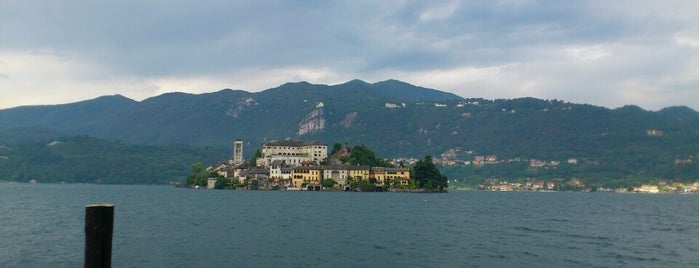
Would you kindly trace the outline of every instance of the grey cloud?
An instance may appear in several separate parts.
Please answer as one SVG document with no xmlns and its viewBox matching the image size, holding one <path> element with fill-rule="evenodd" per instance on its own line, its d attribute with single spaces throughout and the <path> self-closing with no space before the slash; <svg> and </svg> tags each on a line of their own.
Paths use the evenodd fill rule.
<svg viewBox="0 0 699 268">
<path fill-rule="evenodd" d="M 513 65 L 505 77 L 516 79 L 511 85 L 499 80 L 496 84 L 516 87 L 529 78 L 543 86 L 533 93 L 544 92 L 560 99 L 579 100 L 583 89 L 602 96 L 621 81 L 645 81 L 654 85 L 688 91 L 697 86 L 697 79 L 688 79 L 698 57 L 697 48 L 680 48 L 673 42 L 678 33 L 696 34 L 699 21 L 691 12 L 697 5 L 692 2 L 616 1 L 271 1 L 94 1 L 78 0 L 74 1 L 48 1 L 38 4 L 27 1 L 3 1 L 0 5 L 0 52 L 39 50 L 68 55 L 106 69 L 105 75 L 139 77 L 193 76 L 253 69 L 284 69 L 291 68 L 328 69 L 335 73 L 348 73 L 366 77 L 382 74 L 439 71 L 470 67 L 481 68 Z M 569 48 L 587 46 L 618 49 L 610 58 L 578 63 L 561 52 Z M 462 85 L 443 90 L 463 89 Z M 522 97 L 517 94 L 501 97 Z M 589 97 L 585 101 L 596 101 Z"/>
</svg>

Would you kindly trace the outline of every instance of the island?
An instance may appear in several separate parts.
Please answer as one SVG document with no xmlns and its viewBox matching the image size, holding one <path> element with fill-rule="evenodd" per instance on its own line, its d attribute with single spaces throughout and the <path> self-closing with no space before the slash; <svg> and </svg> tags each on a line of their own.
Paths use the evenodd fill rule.
<svg viewBox="0 0 699 268">
<path fill-rule="evenodd" d="M 408 165 L 401 161 L 395 162 L 377 157 L 372 150 L 363 145 L 357 145 L 351 148 L 346 144 L 335 143 L 329 154 L 327 144 L 315 141 L 286 140 L 265 142 L 249 161 L 243 160 L 243 141 L 237 138 L 233 144 L 231 157 L 206 168 L 200 163 L 193 164 L 190 173 L 187 177 L 186 185 L 190 188 L 221 189 L 278 190 L 313 191 L 410 192 L 446 192 L 448 178 L 441 173 L 429 155 Z"/>
</svg>

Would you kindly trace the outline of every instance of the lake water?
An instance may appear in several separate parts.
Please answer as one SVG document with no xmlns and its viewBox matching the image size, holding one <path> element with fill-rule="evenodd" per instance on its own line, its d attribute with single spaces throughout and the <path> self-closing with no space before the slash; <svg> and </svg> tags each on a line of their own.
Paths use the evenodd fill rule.
<svg viewBox="0 0 699 268">
<path fill-rule="evenodd" d="M 664 194 L 660 195 L 562 192 L 558 193 L 455 191 L 445 194 L 235 191 L 197 190 L 160 186 L 0 184 L 0 267 L 81 267 L 84 259 L 84 217 L 86 204 L 111 203 L 115 205 L 115 215 L 112 262 L 114 267 L 452 267 L 699 267 L 699 195 Z"/>
</svg>

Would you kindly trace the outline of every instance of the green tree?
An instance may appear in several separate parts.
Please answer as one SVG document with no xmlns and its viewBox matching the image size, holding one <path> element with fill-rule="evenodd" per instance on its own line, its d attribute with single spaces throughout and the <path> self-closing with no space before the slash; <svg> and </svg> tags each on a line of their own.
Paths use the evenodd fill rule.
<svg viewBox="0 0 699 268">
<path fill-rule="evenodd" d="M 191 187 L 198 186 L 206 186 L 209 175 L 209 172 L 202 168 L 202 162 L 198 162 L 191 165 L 190 173 L 187 177 L 187 185 Z"/>
<path fill-rule="evenodd" d="M 224 189 L 229 183 L 229 179 L 221 177 L 218 177 L 215 183 L 214 188 L 217 189 Z"/>
<path fill-rule="evenodd" d="M 250 166 L 253 167 L 257 166 L 257 159 L 261 158 L 262 156 L 261 150 L 259 149 L 257 149 L 254 154 L 252 158 L 249 163 Z"/>
<path fill-rule="evenodd" d="M 417 161 L 411 173 L 414 177 L 412 179 L 416 181 L 421 189 L 422 188 L 432 190 L 437 189 L 442 190 L 446 187 L 447 183 L 447 177 L 443 175 L 432 161 L 432 157 L 428 155 L 421 160 Z"/>
<path fill-rule="evenodd" d="M 353 189 L 358 189 L 359 183 L 360 182 L 356 180 L 351 176 L 347 176 L 347 177 L 346 181 L 348 186 Z"/>
<path fill-rule="evenodd" d="M 335 180 L 331 179 L 325 179 L 323 182 L 323 186 L 326 187 L 332 187 L 336 184 Z"/>
<path fill-rule="evenodd" d="M 338 152 L 342 149 L 342 145 L 339 143 L 335 142 L 331 151 L 330 155 L 332 155 Z"/>
<path fill-rule="evenodd" d="M 392 167 L 391 163 L 383 159 L 377 157 L 374 152 L 364 145 L 358 145 L 352 148 L 349 157 L 342 159 L 343 162 L 348 163 L 352 165 L 365 165 L 375 167 Z"/>
<path fill-rule="evenodd" d="M 375 185 L 373 184 L 368 180 L 360 180 L 358 184 L 359 188 L 362 192 L 374 192 L 376 189 Z"/>
</svg>

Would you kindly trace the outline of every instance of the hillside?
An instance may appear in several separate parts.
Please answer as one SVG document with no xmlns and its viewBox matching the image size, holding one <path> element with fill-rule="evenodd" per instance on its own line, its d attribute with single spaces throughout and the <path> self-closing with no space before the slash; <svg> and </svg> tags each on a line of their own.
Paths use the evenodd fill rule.
<svg viewBox="0 0 699 268">
<path fill-rule="evenodd" d="M 525 98 L 506 100 L 466 99 L 456 95 L 392 80 L 375 83 L 353 80 L 340 85 L 316 85 L 303 82 L 289 83 L 257 93 L 228 89 L 206 94 L 169 93 L 138 102 L 118 95 L 63 105 L 19 107 L 0 111 L 0 144 L 52 139 L 58 136 L 86 135 L 108 141 L 119 141 L 127 144 L 160 146 L 177 144 L 207 146 L 226 152 L 235 138 L 244 139 L 247 158 L 265 141 L 285 139 L 316 140 L 330 144 L 336 143 L 365 144 L 383 157 L 420 157 L 426 154 L 440 156 L 445 153 L 455 152 L 457 159 L 472 160 L 475 155 L 496 155 L 500 159 L 544 159 L 548 160 L 585 159 L 610 169 L 620 169 L 612 175 L 664 176 L 673 172 L 672 167 L 664 166 L 658 175 L 660 167 L 677 159 L 692 159 L 699 156 L 699 113 L 687 107 L 669 107 L 656 112 L 648 111 L 632 105 L 614 109 L 562 101 Z"/>
<path fill-rule="evenodd" d="M 71 135 L 87 135 L 103 139 L 140 144 L 190 144 L 228 146 L 234 138 L 243 138 L 249 145 L 256 146 L 267 140 L 290 138 L 317 139 L 327 142 L 339 140 L 350 142 L 362 142 L 366 140 L 357 133 L 363 132 L 375 122 L 375 114 L 384 112 L 385 103 L 408 103 L 412 105 L 419 101 L 446 101 L 463 99 L 455 95 L 419 87 L 393 80 L 370 84 L 356 79 L 344 84 L 332 86 L 309 84 L 305 82 L 290 83 L 258 93 L 227 89 L 218 92 L 198 95 L 179 93 L 170 93 L 137 102 L 118 96 L 108 96 L 71 104 L 47 106 L 34 106 L 0 110 L 0 128 L 8 129 L 25 128 L 43 128 Z M 309 116 L 315 113 L 320 113 L 318 117 Z M 316 108 L 321 102 L 325 107 Z"/>
<path fill-rule="evenodd" d="M 304 82 L 289 83 L 257 93 L 229 89 L 207 94 L 170 93 L 137 102 L 118 95 L 63 105 L 22 107 L 0 110 L 0 130 L 12 130 L 17 135 L 23 131 L 37 137 L 42 132 L 81 135 L 135 144 L 165 145 L 170 144 L 192 144 L 227 148 L 235 138 L 244 139 L 248 148 L 256 147 L 265 141 L 283 139 L 317 140 L 331 144 L 336 142 L 367 145 L 386 157 L 436 155 L 457 147 L 485 154 L 496 154 L 502 157 L 525 157 L 556 158 L 578 156 L 590 157 L 630 146 L 652 146 L 644 142 L 659 142 L 645 134 L 648 129 L 664 130 L 663 148 L 671 147 L 687 155 L 698 139 L 699 113 L 686 107 L 670 107 L 657 112 L 646 111 L 635 106 L 627 106 L 612 110 L 595 106 L 529 98 L 503 100 L 465 99 L 449 93 L 424 88 L 393 80 L 370 84 L 357 79 L 338 85 L 315 85 Z"/>
<path fill-rule="evenodd" d="M 129 145 L 116 142 L 110 142 L 82 136 L 74 137 L 61 137 L 54 140 L 43 142 L 23 142 L 12 144 L 0 145 L 0 181 L 7 180 L 25 182 L 36 180 L 43 183 L 49 182 L 86 183 L 141 184 L 161 184 L 177 182 L 184 182 L 183 177 L 189 170 L 191 165 L 196 162 L 210 163 L 228 155 L 228 153 L 217 149 L 204 147 L 179 145 L 161 146 Z"/>
</svg>

